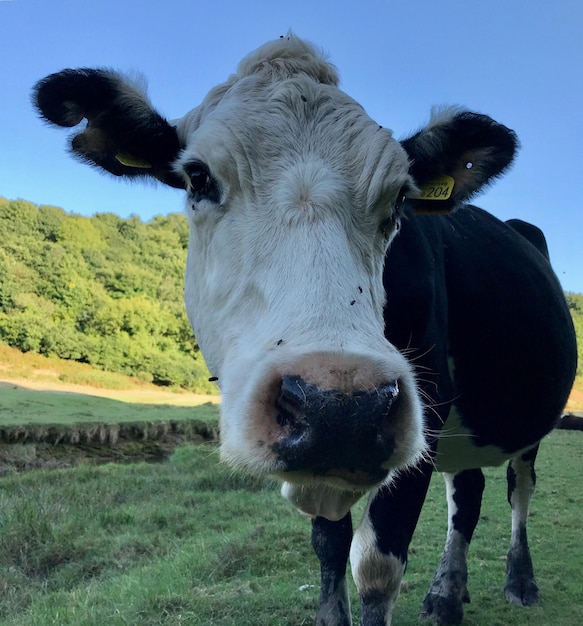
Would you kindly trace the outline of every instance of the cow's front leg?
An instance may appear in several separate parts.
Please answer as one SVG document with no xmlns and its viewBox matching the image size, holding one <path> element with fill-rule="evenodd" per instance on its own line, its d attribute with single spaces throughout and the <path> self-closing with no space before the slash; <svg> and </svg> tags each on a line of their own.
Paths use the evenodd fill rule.
<svg viewBox="0 0 583 626">
<path fill-rule="evenodd" d="M 363 491 L 343 491 L 323 485 L 311 485 L 305 486 L 283 482 L 281 493 L 295 508 L 312 519 L 312 545 L 320 562 L 321 574 L 321 591 L 318 611 L 315 623 L 319 626 L 350 626 L 352 622 L 346 582 L 346 569 L 352 536 L 351 508 L 363 494 Z"/>
<path fill-rule="evenodd" d="M 315 622 L 316 626 L 348 626 L 352 624 L 346 581 L 346 570 L 352 537 L 352 525 L 350 512 L 345 517 L 338 521 L 330 521 L 322 517 L 316 517 L 312 522 L 312 546 L 320 562 L 321 574 L 321 588 L 318 611 Z"/>
<path fill-rule="evenodd" d="M 463 604 L 470 601 L 467 585 L 467 555 L 470 542 L 479 518 L 485 481 L 481 469 L 463 471 L 457 474 L 443 474 L 446 485 L 448 508 L 448 531 L 445 547 L 437 570 L 423 604 L 422 615 L 441 625 L 459 624 L 463 618 Z"/>
<path fill-rule="evenodd" d="M 416 525 L 426 493 L 432 471 L 431 464 L 424 465 L 400 476 L 390 486 L 382 486 L 371 496 L 366 510 L 354 536 L 350 553 L 352 572 L 359 593 L 362 610 L 362 626 L 390 626 L 394 605 L 400 591 L 402 579 L 406 568 L 408 547 Z"/>
<path fill-rule="evenodd" d="M 534 467 L 539 445 L 510 461 L 507 468 L 508 490 L 508 500 L 512 509 L 512 531 L 510 547 L 507 557 L 507 578 L 504 590 L 506 598 L 513 604 L 521 606 L 529 606 L 537 603 L 539 599 L 538 587 L 534 575 L 533 566 L 528 544 L 526 527 L 530 502 L 535 488 L 536 478 Z"/>
</svg>

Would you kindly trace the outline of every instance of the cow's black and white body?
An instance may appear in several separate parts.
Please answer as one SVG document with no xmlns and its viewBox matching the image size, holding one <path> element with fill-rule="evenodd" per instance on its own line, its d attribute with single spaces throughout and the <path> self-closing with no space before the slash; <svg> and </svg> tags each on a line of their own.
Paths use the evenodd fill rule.
<svg viewBox="0 0 583 626">
<path fill-rule="evenodd" d="M 227 462 L 246 471 L 269 473 L 283 480 L 283 496 L 312 519 L 312 542 L 321 564 L 322 588 L 317 624 L 340 626 L 352 623 L 344 575 L 349 555 L 367 626 L 389 625 L 407 559 L 407 551 L 434 467 L 445 473 L 450 517 L 446 548 L 423 608 L 437 623 L 459 623 L 467 596 L 465 555 L 478 518 L 484 480 L 479 468 L 507 461 L 513 527 L 505 594 L 513 603 L 530 604 L 538 599 L 526 537 L 526 518 L 534 481 L 534 462 L 539 441 L 555 426 L 575 376 L 575 335 L 560 287 L 549 265 L 541 232 L 522 221 L 507 225 L 464 202 L 503 172 L 514 159 L 517 143 L 514 133 L 486 116 L 453 109 L 435 113 L 427 127 L 401 142 L 369 118 L 359 105 L 338 89 L 336 70 L 311 45 L 291 36 L 264 45 L 241 62 L 236 74 L 210 92 L 202 104 L 171 124 L 155 112 L 142 90 L 122 75 L 104 70 L 65 70 L 38 83 L 34 100 L 42 115 L 56 125 L 74 127 L 86 117 L 88 126 L 72 138 L 73 153 L 118 176 L 148 176 L 186 190 L 190 232 L 185 291 L 186 309 L 209 368 L 222 387 L 221 452 Z M 350 508 L 367 492 L 368 508 L 353 537 Z"/>
<path fill-rule="evenodd" d="M 363 559 L 378 560 L 378 552 L 396 556 L 391 565 L 399 578 L 407 559 L 407 550 L 430 479 L 432 462 L 445 476 L 450 524 L 444 552 L 422 611 L 440 623 L 460 623 L 463 613 L 462 604 L 468 601 L 466 559 L 468 548 L 479 517 L 484 480 L 480 467 L 498 465 L 508 460 L 508 497 L 512 510 L 512 537 L 507 562 L 506 597 L 515 604 L 531 605 L 539 599 L 527 542 L 526 521 L 535 481 L 534 466 L 539 441 L 551 428 L 564 398 L 536 391 L 568 384 L 572 376 L 572 335 L 570 317 L 562 302 L 561 289 L 549 265 L 544 237 L 536 227 L 513 219 L 507 225 L 476 207 L 468 206 L 448 216 L 408 216 L 387 257 L 384 280 L 390 298 L 384 315 L 389 339 L 416 363 L 419 384 L 426 401 L 425 421 L 435 454 L 424 465 L 423 470 L 404 473 L 390 486 L 372 495 L 367 513 L 378 542 L 371 550 L 370 527 L 363 523 L 365 549 L 360 549 L 359 528 L 352 549 L 353 565 Z M 386 595 L 365 603 L 373 614 L 385 614 L 391 608 Z M 384 623 L 371 617 L 369 624 Z M 361 567 L 365 571 L 374 571 L 374 566 Z"/>
</svg>

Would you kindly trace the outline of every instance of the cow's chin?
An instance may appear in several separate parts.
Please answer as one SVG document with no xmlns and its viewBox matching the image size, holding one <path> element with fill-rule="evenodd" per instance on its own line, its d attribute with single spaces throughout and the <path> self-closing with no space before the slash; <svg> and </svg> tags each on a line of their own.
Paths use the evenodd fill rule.
<svg viewBox="0 0 583 626">
<path fill-rule="evenodd" d="M 353 485 L 349 486 L 345 482 L 342 487 L 339 483 L 329 484 L 321 481 L 309 484 L 300 484 L 284 481 L 280 493 L 299 511 L 310 518 L 323 517 L 331 521 L 337 521 L 345 517 L 350 511 L 353 505 L 365 494 L 370 490 L 370 486 L 365 487 Z M 391 480 L 389 475 L 386 480 Z"/>
</svg>

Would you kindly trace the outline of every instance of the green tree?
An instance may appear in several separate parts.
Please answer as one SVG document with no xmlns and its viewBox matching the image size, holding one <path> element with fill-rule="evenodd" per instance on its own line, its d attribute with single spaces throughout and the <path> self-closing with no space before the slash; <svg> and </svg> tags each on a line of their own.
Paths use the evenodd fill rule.
<svg viewBox="0 0 583 626">
<path fill-rule="evenodd" d="M 577 377 L 583 377 L 583 294 L 567 292 L 566 297 L 573 321 L 577 338 L 578 350 L 578 360 Z"/>
<path fill-rule="evenodd" d="M 99 214 L 89 218 L 48 206 L 39 207 L 22 200 L 12 201 L 0 198 L 0 232 L 3 242 L 0 252 L 0 340 L 21 349 L 89 363 L 99 367 L 132 375 L 164 385 L 180 385 L 192 389 L 210 389 L 207 370 L 202 359 L 197 358 L 197 346 L 185 314 L 183 300 L 183 277 L 188 239 L 188 225 L 184 214 L 174 214 L 143 222 L 135 215 L 126 220 L 112 213 Z"/>
</svg>

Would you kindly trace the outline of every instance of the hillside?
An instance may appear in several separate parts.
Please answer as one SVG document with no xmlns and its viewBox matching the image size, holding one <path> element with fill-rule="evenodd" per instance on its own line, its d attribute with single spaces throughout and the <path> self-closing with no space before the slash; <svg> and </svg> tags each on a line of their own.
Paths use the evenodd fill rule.
<svg viewBox="0 0 583 626">
<path fill-rule="evenodd" d="M 580 390 L 583 391 L 583 295 L 581 294 L 567 292 L 566 297 L 574 324 L 577 337 L 578 349 L 578 354 L 577 385 Z"/>
<path fill-rule="evenodd" d="M 27 352 L 89 364 L 102 370 L 124 374 L 161 386 L 181 387 L 190 391 L 216 393 L 186 317 L 183 301 L 183 279 L 188 239 L 187 219 L 181 214 L 160 215 L 145 223 L 137 215 L 124 220 L 111 212 L 85 217 L 50 206 L 38 206 L 22 200 L 10 201 L 0 197 L 0 342 Z M 579 339 L 579 387 L 583 377 L 583 294 L 567 293 L 567 298 Z"/>
<path fill-rule="evenodd" d="M 21 350 L 90 364 L 101 369 L 133 376 L 158 385 L 183 387 L 192 391 L 216 393 L 216 387 L 208 382 L 209 375 L 186 317 L 183 301 L 183 278 L 189 227 L 183 214 L 173 214 L 143 222 L 136 215 L 125 220 L 110 212 L 89 217 L 72 214 L 51 206 L 38 206 L 22 200 L 12 201 L 0 199 L 0 341 Z"/>
</svg>

